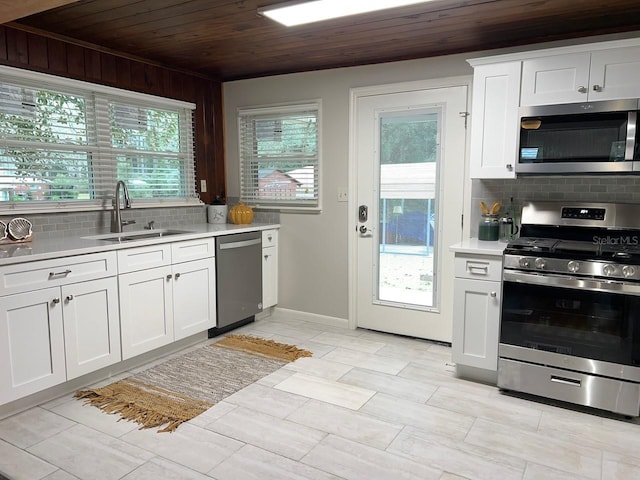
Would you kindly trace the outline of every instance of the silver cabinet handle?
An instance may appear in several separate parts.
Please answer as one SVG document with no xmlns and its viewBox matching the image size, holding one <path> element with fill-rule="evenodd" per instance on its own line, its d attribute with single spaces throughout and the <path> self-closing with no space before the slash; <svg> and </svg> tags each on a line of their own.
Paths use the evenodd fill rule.
<svg viewBox="0 0 640 480">
<path fill-rule="evenodd" d="M 69 302 L 73 300 L 74 298 L 75 297 L 71 294 L 66 297 L 66 301 Z"/>
<path fill-rule="evenodd" d="M 267 260 L 268 259 L 270 255 L 266 254 L 267 255 L 264 255 L 265 260 Z"/>
<path fill-rule="evenodd" d="M 579 86 L 577 90 L 580 93 L 587 93 L 587 88 L 583 86 Z"/>
<path fill-rule="evenodd" d="M 496 298 L 497 294 L 494 290 L 493 292 L 490 292 L 490 296 L 493 298 Z"/>
<path fill-rule="evenodd" d="M 488 265 L 480 265 L 468 264 L 467 267 L 467 271 L 469 274 L 476 275 L 488 275 L 489 273 L 489 269 Z"/>
<path fill-rule="evenodd" d="M 49 278 L 52 279 L 61 276 L 65 276 L 71 273 L 71 270 L 69 269 L 66 270 L 61 272 L 50 272 L 49 274 Z"/>
<path fill-rule="evenodd" d="M 506 164 L 506 169 L 510 171 L 513 170 L 513 165 L 511 164 Z"/>
<path fill-rule="evenodd" d="M 167 280 L 170 280 L 172 277 L 171 273 L 170 275 L 169 273 L 166 277 Z"/>
<path fill-rule="evenodd" d="M 53 299 L 52 300 L 52 304 L 54 304 L 55 305 L 60 303 L 60 298 L 55 298 Z"/>
<path fill-rule="evenodd" d="M 274 238 L 270 235 L 267 237 L 269 241 L 272 241 L 272 238 Z"/>
<path fill-rule="evenodd" d="M 592 88 L 594 89 L 592 90 L 596 92 L 600 92 L 602 91 L 602 87 L 600 85 L 594 84 Z"/>
<path fill-rule="evenodd" d="M 175 279 L 178 279 L 181 275 L 181 273 L 176 273 L 175 275 Z"/>
</svg>

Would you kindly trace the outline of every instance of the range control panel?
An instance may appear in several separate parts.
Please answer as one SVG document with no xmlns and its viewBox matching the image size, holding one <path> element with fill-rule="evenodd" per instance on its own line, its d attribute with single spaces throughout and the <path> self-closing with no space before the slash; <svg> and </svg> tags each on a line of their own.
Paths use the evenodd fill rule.
<svg viewBox="0 0 640 480">
<path fill-rule="evenodd" d="M 561 218 L 566 219 L 597 220 L 603 221 L 605 217 L 606 210 L 603 208 L 574 207 L 563 207 L 562 209 Z"/>
</svg>

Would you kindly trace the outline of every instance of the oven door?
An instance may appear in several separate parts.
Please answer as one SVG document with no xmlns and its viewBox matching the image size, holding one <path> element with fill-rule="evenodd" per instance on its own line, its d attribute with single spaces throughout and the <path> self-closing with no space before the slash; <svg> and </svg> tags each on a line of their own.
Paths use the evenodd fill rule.
<svg viewBox="0 0 640 480">
<path fill-rule="evenodd" d="M 578 370 L 601 375 L 622 378 L 626 371 L 632 377 L 636 377 L 640 369 L 623 367 L 640 367 L 640 284 L 592 279 L 583 279 L 564 275 L 542 274 L 505 270 L 503 274 L 503 296 L 500 338 L 501 357 L 507 357 L 530 362 Z M 627 378 L 639 382 L 640 378 Z"/>
</svg>

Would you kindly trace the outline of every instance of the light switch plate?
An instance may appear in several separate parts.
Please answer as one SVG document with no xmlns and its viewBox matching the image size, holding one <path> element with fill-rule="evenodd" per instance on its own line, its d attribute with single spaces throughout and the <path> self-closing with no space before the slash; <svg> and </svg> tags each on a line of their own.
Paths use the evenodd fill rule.
<svg viewBox="0 0 640 480">
<path fill-rule="evenodd" d="M 337 198 L 338 202 L 347 202 L 348 200 L 348 192 L 346 188 L 339 187 L 337 191 Z"/>
<path fill-rule="evenodd" d="M 207 183 L 205 179 L 203 179 L 199 182 L 201 183 L 200 192 L 202 193 L 206 193 L 207 191 Z"/>
</svg>

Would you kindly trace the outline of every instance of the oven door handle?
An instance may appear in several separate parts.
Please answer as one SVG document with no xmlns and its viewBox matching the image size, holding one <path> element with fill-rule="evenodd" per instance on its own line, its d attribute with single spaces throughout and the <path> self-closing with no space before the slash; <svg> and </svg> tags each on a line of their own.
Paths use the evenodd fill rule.
<svg viewBox="0 0 640 480">
<path fill-rule="evenodd" d="M 575 277 L 567 275 L 555 274 L 548 273 L 542 274 L 521 272 L 508 270 L 503 270 L 503 282 L 511 282 L 531 284 L 544 286 L 587 290 L 605 292 L 615 294 L 622 294 L 640 296 L 640 284 L 622 282 L 611 280 L 589 279 Z"/>
</svg>

